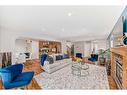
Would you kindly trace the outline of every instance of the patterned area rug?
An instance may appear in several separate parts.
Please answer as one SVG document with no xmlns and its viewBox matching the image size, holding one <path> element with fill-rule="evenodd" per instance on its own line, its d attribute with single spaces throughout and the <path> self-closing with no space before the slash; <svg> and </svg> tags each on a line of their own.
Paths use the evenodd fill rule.
<svg viewBox="0 0 127 95">
<path fill-rule="evenodd" d="M 49 74 L 45 72 L 42 73 L 36 76 L 35 77 L 36 80 L 39 85 L 42 89 L 70 89 L 75 90 L 73 89 L 81 90 L 79 89 L 83 90 L 88 89 L 94 90 L 95 89 L 99 90 L 100 89 L 109 89 L 109 85 L 107 76 L 106 69 L 105 67 L 101 67 L 96 65 L 88 64 L 89 65 L 89 69 L 88 70 L 89 74 L 88 75 L 83 77 L 79 77 L 75 75 L 72 74 L 72 70 L 71 67 L 72 65 L 71 64 L 51 74 Z"/>
</svg>

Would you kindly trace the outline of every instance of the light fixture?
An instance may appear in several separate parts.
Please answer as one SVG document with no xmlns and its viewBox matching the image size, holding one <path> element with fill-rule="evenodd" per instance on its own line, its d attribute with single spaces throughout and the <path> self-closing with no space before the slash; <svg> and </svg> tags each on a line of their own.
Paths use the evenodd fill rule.
<svg viewBox="0 0 127 95">
<path fill-rule="evenodd" d="M 72 16 L 72 13 L 69 12 L 68 15 L 69 17 Z"/>
</svg>

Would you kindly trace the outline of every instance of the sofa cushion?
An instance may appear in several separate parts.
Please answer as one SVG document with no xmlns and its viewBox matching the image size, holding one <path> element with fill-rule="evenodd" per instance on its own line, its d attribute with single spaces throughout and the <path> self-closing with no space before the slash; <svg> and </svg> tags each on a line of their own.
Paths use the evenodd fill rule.
<svg viewBox="0 0 127 95">
<path fill-rule="evenodd" d="M 62 60 L 63 58 L 63 56 L 62 55 L 58 55 L 57 57 L 56 55 L 56 62 L 58 60 Z"/>
<path fill-rule="evenodd" d="M 9 66 L 4 69 L 6 69 L 10 71 L 11 73 L 12 80 L 16 78 L 17 76 L 18 75 L 22 73 L 23 65 L 24 64 L 15 64 L 10 66 Z"/>
<path fill-rule="evenodd" d="M 62 63 L 71 63 L 72 61 L 72 59 L 70 58 L 66 59 L 63 59 Z"/>
<path fill-rule="evenodd" d="M 57 61 L 56 60 L 53 64 L 49 64 L 49 62 L 47 61 L 45 61 L 44 69 L 46 66 L 46 68 L 51 69 L 55 67 L 56 67 L 61 64 L 61 60 Z"/>
<path fill-rule="evenodd" d="M 23 81 L 27 81 L 25 80 L 30 81 L 31 81 L 32 78 L 34 74 L 33 72 L 23 72 L 22 74 L 18 75 L 18 76 L 14 81 L 14 82 Z"/>
<path fill-rule="evenodd" d="M 70 64 L 71 63 L 60 63 L 60 64 L 54 67 L 55 68 L 49 68 L 51 69 L 47 68 L 49 69 L 45 69 L 45 73 L 46 72 L 50 74 L 60 69 L 61 69 Z"/>
<path fill-rule="evenodd" d="M 68 54 L 64 54 L 63 57 L 63 59 L 65 59 L 69 58 L 69 55 Z"/>
</svg>

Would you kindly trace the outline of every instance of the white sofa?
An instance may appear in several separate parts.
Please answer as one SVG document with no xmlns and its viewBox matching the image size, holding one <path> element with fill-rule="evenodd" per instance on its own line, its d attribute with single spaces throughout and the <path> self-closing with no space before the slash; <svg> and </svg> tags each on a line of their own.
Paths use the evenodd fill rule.
<svg viewBox="0 0 127 95">
<path fill-rule="evenodd" d="M 44 62 L 45 66 L 44 64 L 43 68 L 45 71 L 45 72 L 49 73 L 49 74 L 54 72 L 72 63 L 72 59 L 70 58 L 68 59 L 64 59 L 57 61 L 56 60 L 53 64 L 49 64 L 49 62 L 47 61 Z"/>
</svg>

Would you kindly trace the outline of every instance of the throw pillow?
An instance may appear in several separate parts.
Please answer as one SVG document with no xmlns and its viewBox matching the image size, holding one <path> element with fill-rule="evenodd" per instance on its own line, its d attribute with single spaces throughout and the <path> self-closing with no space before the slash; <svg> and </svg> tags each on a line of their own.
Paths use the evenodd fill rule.
<svg viewBox="0 0 127 95">
<path fill-rule="evenodd" d="M 70 58 L 69 57 L 69 55 L 67 54 L 65 54 L 63 55 L 64 59 Z"/>
<path fill-rule="evenodd" d="M 58 60 L 62 60 L 63 58 L 63 56 L 62 55 L 58 55 L 57 57 L 56 55 L 56 62 Z"/>
<path fill-rule="evenodd" d="M 54 62 L 53 57 L 49 56 L 47 56 L 46 61 L 50 62 L 49 63 L 49 64 L 53 64 Z"/>
</svg>

